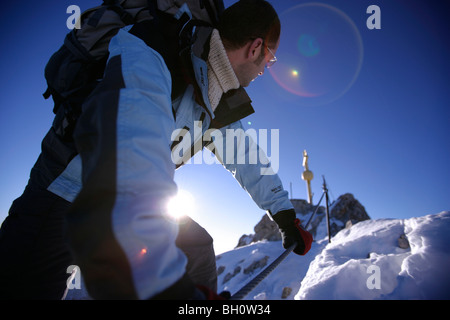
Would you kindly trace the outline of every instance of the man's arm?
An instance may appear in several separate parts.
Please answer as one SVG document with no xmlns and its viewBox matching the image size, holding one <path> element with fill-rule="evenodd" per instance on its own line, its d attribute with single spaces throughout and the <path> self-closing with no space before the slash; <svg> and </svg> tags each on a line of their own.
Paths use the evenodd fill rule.
<svg viewBox="0 0 450 320">
<path fill-rule="evenodd" d="M 214 141 L 207 147 L 214 153 L 217 158 L 247 192 L 261 209 L 272 212 L 278 212 L 282 210 L 292 209 L 293 206 L 288 197 L 288 192 L 284 189 L 281 181 L 278 175 L 272 170 L 270 162 L 265 153 L 251 136 L 246 134 L 242 125 L 241 121 L 237 121 L 221 129 L 220 128 L 221 135 L 216 135 L 212 134 Z M 214 137 L 224 137 L 218 141 L 214 140 Z"/>
<path fill-rule="evenodd" d="M 174 166 L 171 160 L 170 139 L 174 126 L 171 104 L 171 80 L 169 72 L 161 56 L 137 38 L 121 30 L 111 41 L 109 59 L 104 78 L 85 104 L 75 132 L 75 140 L 82 159 L 83 173 L 83 186 L 69 213 L 69 233 L 76 260 L 83 274 L 90 295 L 94 298 L 107 299 L 114 298 L 123 299 L 132 298 L 145 299 L 154 297 L 177 298 L 192 298 L 193 286 L 185 276 L 186 257 L 175 245 L 178 227 L 165 213 L 166 200 L 176 192 L 176 185 L 173 180 Z"/>
<path fill-rule="evenodd" d="M 266 210 L 269 217 L 278 224 L 283 240 L 283 245 L 286 249 L 295 242 L 297 245 L 293 252 L 304 255 L 311 249 L 312 237 L 309 232 L 302 228 L 291 203 L 288 197 L 288 192 L 283 188 L 281 180 L 274 170 L 272 170 L 270 162 L 265 153 L 251 137 L 243 130 L 242 123 L 238 121 L 222 129 L 220 135 L 214 135 L 218 140 L 211 143 L 208 147 L 225 167 L 229 171 L 230 171 L 243 188 L 247 191 L 255 202 L 261 209 Z M 219 139 L 224 136 L 226 139 Z"/>
</svg>

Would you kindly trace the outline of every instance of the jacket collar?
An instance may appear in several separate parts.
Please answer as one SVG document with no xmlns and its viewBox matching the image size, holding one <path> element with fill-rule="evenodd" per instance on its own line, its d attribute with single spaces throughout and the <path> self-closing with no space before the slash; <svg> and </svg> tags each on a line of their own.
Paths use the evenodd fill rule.
<svg viewBox="0 0 450 320">
<path fill-rule="evenodd" d="M 195 40 L 191 49 L 191 58 L 198 89 L 202 93 L 203 103 L 200 103 L 211 117 L 212 121 L 211 126 L 218 129 L 244 118 L 254 112 L 250 99 L 244 88 L 240 87 L 236 79 L 236 83 L 232 80 L 228 83 L 217 80 L 220 83 L 215 83 L 222 87 L 222 93 L 220 99 L 214 98 L 219 101 L 214 109 L 214 112 L 209 100 L 209 78 L 211 71 L 216 75 L 221 73 L 212 65 L 213 70 L 208 69 L 206 78 L 204 67 L 208 65 L 206 62 L 210 56 L 210 52 L 216 52 L 210 49 L 211 41 L 211 37 L 214 37 L 212 28 L 208 27 L 199 27 L 194 30 L 195 34 L 193 37 Z M 230 70 L 226 70 L 228 77 Z M 213 42 L 218 40 L 213 38 Z"/>
<path fill-rule="evenodd" d="M 207 62 L 208 70 L 208 80 L 209 84 L 208 91 L 208 97 L 213 111 L 215 110 L 223 94 L 233 89 L 238 89 L 240 86 L 239 81 L 232 67 L 225 49 L 217 29 L 213 29 L 210 40 L 210 49 Z"/>
</svg>

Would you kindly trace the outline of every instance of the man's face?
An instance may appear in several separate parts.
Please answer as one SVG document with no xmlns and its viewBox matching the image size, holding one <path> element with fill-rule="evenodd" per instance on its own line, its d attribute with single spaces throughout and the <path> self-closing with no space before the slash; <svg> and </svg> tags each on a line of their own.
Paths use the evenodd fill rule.
<svg viewBox="0 0 450 320">
<path fill-rule="evenodd" d="M 250 62 L 244 67 L 243 74 L 241 81 L 241 86 L 246 87 L 258 77 L 263 75 L 267 64 L 272 60 L 275 59 L 275 55 L 279 45 L 279 39 L 275 47 L 275 48 L 268 50 L 267 46 L 263 43 L 260 49 L 260 53 L 258 57 L 254 61 Z"/>
</svg>

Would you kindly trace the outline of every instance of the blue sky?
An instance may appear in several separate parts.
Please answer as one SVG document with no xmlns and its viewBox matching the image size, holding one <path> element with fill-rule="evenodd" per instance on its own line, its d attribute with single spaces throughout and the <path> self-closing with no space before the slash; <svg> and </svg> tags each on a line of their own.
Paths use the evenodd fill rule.
<svg viewBox="0 0 450 320">
<path fill-rule="evenodd" d="M 282 0 L 272 2 L 282 20 L 282 42 L 277 53 L 278 62 L 248 88 L 256 113 L 243 121 L 247 129 L 279 129 L 279 174 L 288 192 L 292 183 L 293 198 L 306 198 L 306 187 L 301 178 L 303 149 L 308 151 L 310 168 L 315 176 L 312 185 L 315 203 L 320 199 L 323 174 L 328 182 L 331 200 L 347 192 L 353 193 L 372 218 L 406 218 L 431 214 L 450 209 L 450 187 L 449 70 L 448 24 L 445 20 L 448 9 L 445 1 L 398 1 L 376 0 L 317 1 L 315 5 L 307 5 L 307 1 Z M 52 103 L 41 98 L 46 88 L 43 72 L 46 62 L 62 43 L 66 33 L 67 7 L 72 4 L 80 5 L 82 12 L 101 1 L 61 0 L 35 3 L 5 3 L 0 15 L 1 70 L 0 83 L 0 146 L 2 153 L 0 160 L 0 222 L 5 218 L 11 202 L 23 192 L 31 168 L 40 152 L 40 143 L 52 122 Z M 196 200 L 195 219 L 214 236 L 217 253 L 233 248 L 243 233 L 251 233 L 264 212 L 259 209 L 231 176 L 219 165 L 191 164 L 177 171 L 175 178 L 180 188 L 190 191 Z M 369 30 L 366 25 L 368 6 L 374 4 L 381 8 L 381 29 Z M 290 79 L 285 70 L 291 70 Z M 226 6 L 235 1 L 225 1 Z"/>
</svg>

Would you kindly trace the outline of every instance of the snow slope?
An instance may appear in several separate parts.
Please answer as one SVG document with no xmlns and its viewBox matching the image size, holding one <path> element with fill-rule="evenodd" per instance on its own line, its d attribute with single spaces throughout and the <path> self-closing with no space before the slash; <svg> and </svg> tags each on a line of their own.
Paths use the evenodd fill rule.
<svg viewBox="0 0 450 320">
<path fill-rule="evenodd" d="M 360 222 L 348 229 L 342 230 L 328 243 L 326 238 L 314 243 L 310 252 L 305 256 L 289 255 L 283 263 L 246 297 L 246 299 L 281 299 L 283 288 L 291 287 L 291 294 L 285 299 L 450 299 L 450 211 L 438 214 L 404 220 L 394 219 L 369 220 Z M 249 275 L 242 272 L 253 262 L 269 254 L 268 265 L 283 251 L 280 242 L 260 242 L 225 253 L 217 261 L 217 265 L 227 266 L 219 276 L 219 289 L 235 292 L 245 283 L 252 279 L 262 268 Z M 403 249 L 398 247 L 398 239 L 403 233 L 408 240 L 411 248 Z M 226 274 L 240 266 L 242 270 L 227 282 L 223 283 Z"/>
<path fill-rule="evenodd" d="M 250 300 L 255 299 L 286 300 L 301 299 L 383 299 L 387 300 L 422 299 L 450 299 L 450 212 L 446 211 L 438 214 L 408 219 L 389 219 L 369 220 L 357 223 L 350 228 L 341 230 L 328 244 L 323 227 L 319 241 L 314 242 L 309 253 L 303 257 L 292 253 L 244 299 Z M 228 290 L 232 295 L 260 272 L 284 251 L 280 242 L 261 241 L 220 254 L 217 258 L 218 278 L 218 291 Z M 67 299 L 85 299 L 87 295 L 83 290 L 84 285 L 79 289 L 69 290 Z M 398 247 L 398 239 L 403 233 L 411 245 L 405 249 Z"/>
<path fill-rule="evenodd" d="M 446 299 L 450 298 L 450 276 L 449 272 L 450 264 L 450 212 L 444 212 L 440 214 L 404 220 L 383 219 L 363 221 L 349 229 L 340 231 L 310 265 L 301 287 L 295 297 L 297 299 Z M 398 237 L 404 233 L 410 244 L 410 249 L 402 249 L 398 247 Z"/>
</svg>

